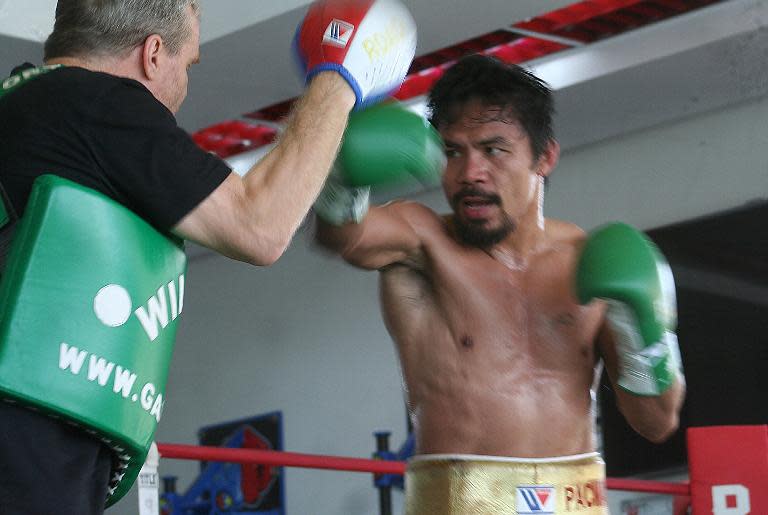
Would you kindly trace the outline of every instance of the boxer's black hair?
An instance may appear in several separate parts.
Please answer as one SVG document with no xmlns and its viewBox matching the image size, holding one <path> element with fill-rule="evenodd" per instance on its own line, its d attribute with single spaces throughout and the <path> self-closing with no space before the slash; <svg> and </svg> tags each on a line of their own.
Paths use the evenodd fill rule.
<svg viewBox="0 0 768 515">
<path fill-rule="evenodd" d="M 546 83 L 522 67 L 505 63 L 496 58 L 478 54 L 462 58 L 449 68 L 433 87 L 428 97 L 428 111 L 430 115 L 430 122 L 439 129 L 455 122 L 460 114 L 461 108 L 471 101 L 479 101 L 493 111 L 497 109 L 498 115 L 495 119 L 509 123 L 519 123 L 530 139 L 534 159 L 541 157 L 554 135 L 553 124 L 554 102 L 550 88 Z"/>
</svg>

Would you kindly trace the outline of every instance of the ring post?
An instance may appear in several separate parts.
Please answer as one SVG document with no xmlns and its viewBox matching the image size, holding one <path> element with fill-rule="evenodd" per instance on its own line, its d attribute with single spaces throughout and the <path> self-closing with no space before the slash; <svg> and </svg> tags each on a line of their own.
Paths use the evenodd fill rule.
<svg viewBox="0 0 768 515">
<path fill-rule="evenodd" d="M 380 511 L 381 515 L 392 515 L 391 485 L 389 481 L 380 481 L 380 475 L 374 475 L 374 483 L 379 491 L 379 497 Z M 391 433 L 387 432 L 374 432 L 376 438 L 377 450 L 373 458 L 384 459 L 390 459 L 389 438 Z"/>
</svg>

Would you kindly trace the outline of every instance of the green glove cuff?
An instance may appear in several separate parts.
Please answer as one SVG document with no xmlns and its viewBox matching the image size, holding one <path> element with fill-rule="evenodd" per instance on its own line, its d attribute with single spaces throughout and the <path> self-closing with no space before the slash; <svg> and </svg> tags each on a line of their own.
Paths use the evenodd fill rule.
<svg viewBox="0 0 768 515">
<path fill-rule="evenodd" d="M 328 179 L 323 189 L 315 202 L 313 207 L 318 216 L 332 225 L 340 226 L 349 223 L 359 223 L 363 219 L 369 208 L 370 187 L 351 187 L 343 184 L 332 174 Z"/>
<path fill-rule="evenodd" d="M 632 309 L 622 302 L 609 300 L 607 318 L 615 337 L 619 362 L 619 374 L 617 384 L 624 389 L 636 395 L 651 396 L 661 395 L 674 383 L 675 379 L 681 376 L 681 361 L 677 336 L 673 331 L 665 330 L 660 340 L 650 345 L 646 346 L 638 329 L 638 323 Z"/>
</svg>

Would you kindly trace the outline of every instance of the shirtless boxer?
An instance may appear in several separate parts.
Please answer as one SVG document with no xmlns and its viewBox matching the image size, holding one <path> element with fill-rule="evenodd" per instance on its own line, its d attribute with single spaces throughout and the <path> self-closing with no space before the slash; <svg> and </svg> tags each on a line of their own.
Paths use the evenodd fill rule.
<svg viewBox="0 0 768 515">
<path fill-rule="evenodd" d="M 589 236 L 575 225 L 543 216 L 544 182 L 556 165 L 560 151 L 552 130 L 553 99 L 547 86 L 528 72 L 487 57 L 470 56 L 450 68 L 429 94 L 430 121 L 442 137 L 446 162 L 441 182 L 453 213 L 444 217 L 415 202 L 399 201 L 368 209 L 362 180 L 366 165 L 340 154 L 335 180 L 329 182 L 315 207 L 321 221 L 317 239 L 356 267 L 379 271 L 384 321 L 398 349 L 416 441 L 416 453 L 406 476 L 406 514 L 455 514 L 545 512 L 579 508 L 581 513 L 606 513 L 603 463 L 595 451 L 595 389 L 602 364 L 607 368 L 622 413 L 637 432 L 653 442 L 662 442 L 676 430 L 685 388 L 674 333 L 674 292 L 668 267 L 651 243 L 627 225 L 613 224 Z M 423 158 L 421 170 L 437 169 L 436 162 Z M 362 147 L 346 153 L 380 154 Z M 392 132 L 385 119 L 378 131 Z M 346 145 L 356 127 L 350 122 Z"/>
</svg>

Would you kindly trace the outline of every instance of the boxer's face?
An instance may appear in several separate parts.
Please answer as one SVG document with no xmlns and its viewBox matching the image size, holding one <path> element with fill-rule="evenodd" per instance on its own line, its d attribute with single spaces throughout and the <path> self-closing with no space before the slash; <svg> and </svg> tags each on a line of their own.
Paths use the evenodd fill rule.
<svg viewBox="0 0 768 515">
<path fill-rule="evenodd" d="M 484 247 L 500 242 L 513 231 L 523 215 L 538 201 L 540 177 L 532 152 L 529 137 L 516 121 L 505 119 L 497 108 L 489 108 L 477 102 L 470 102 L 460 110 L 458 118 L 451 124 L 439 129 L 445 142 L 447 163 L 443 179 L 444 192 L 454 212 L 454 221 L 459 237 L 467 243 Z"/>
</svg>

